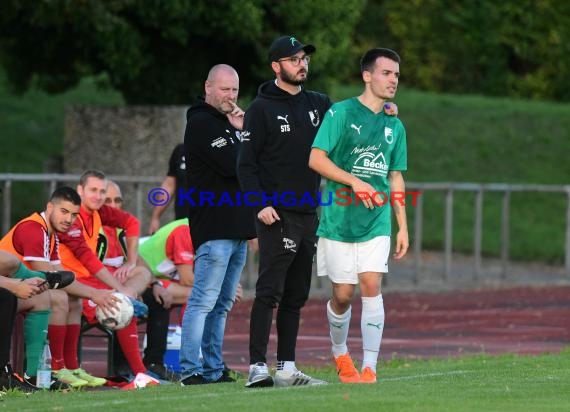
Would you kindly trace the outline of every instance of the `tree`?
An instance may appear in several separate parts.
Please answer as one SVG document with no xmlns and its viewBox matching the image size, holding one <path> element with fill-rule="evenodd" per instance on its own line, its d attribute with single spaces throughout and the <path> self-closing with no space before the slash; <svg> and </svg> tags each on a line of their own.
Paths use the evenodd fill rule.
<svg viewBox="0 0 570 412">
<path fill-rule="evenodd" d="M 384 0 L 369 0 L 359 25 L 360 29 L 357 40 L 359 46 L 374 44 L 395 48 L 403 58 L 402 81 L 407 85 L 425 90 L 548 99 L 570 101 L 570 62 L 567 57 L 570 51 L 570 3 L 557 0 L 478 0 L 474 1 L 440 0 L 417 0 L 405 2 L 396 2 Z"/>
<path fill-rule="evenodd" d="M 9 83 L 16 92 L 23 92 L 33 84 L 46 91 L 56 93 L 75 86 L 82 77 L 106 74 L 112 86 L 121 92 L 129 104 L 186 104 L 191 96 L 201 92 L 204 79 L 210 67 L 218 63 L 232 64 L 240 73 L 242 92 L 253 94 L 259 82 L 271 75 L 267 60 L 267 50 L 272 40 L 279 35 L 293 34 L 303 41 L 317 45 L 317 55 L 312 64 L 312 88 L 328 86 L 338 76 L 358 67 L 357 62 L 347 65 L 353 30 L 365 5 L 365 0 L 318 0 L 314 1 L 228 0 L 116 0 L 96 1 L 47 0 L 32 2 L 21 0 L 4 0 L 0 17 L 0 63 L 4 68 Z"/>
</svg>

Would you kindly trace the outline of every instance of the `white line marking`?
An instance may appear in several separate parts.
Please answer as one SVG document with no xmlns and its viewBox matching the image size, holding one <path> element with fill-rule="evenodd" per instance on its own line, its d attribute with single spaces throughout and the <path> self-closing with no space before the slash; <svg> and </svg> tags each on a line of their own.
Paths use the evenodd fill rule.
<svg viewBox="0 0 570 412">
<path fill-rule="evenodd" d="M 458 370 L 460 371 L 443 372 L 431 373 L 414 375 L 397 377 L 391 378 L 384 378 L 380 377 L 379 380 L 384 381 L 400 381 L 405 380 L 422 379 L 427 378 L 444 376 L 461 375 L 472 373 L 472 371 Z"/>
</svg>

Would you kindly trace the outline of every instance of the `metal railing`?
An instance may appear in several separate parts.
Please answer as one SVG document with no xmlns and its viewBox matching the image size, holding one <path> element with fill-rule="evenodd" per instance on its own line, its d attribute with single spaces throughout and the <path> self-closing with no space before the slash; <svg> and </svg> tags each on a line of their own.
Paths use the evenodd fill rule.
<svg viewBox="0 0 570 412">
<path fill-rule="evenodd" d="M 0 173 L 0 182 L 2 182 L 2 202 L 3 206 L 1 230 L 3 234 L 7 233 L 11 227 L 12 203 L 12 186 L 13 182 L 37 182 L 49 184 L 49 193 L 53 192 L 56 188 L 58 184 L 65 183 L 75 186 L 79 182 L 80 175 L 70 174 L 30 174 L 8 173 Z M 132 176 L 111 175 L 107 177 L 119 183 L 129 183 L 134 186 L 135 196 L 135 216 L 140 219 L 142 218 L 144 202 L 143 184 L 153 184 L 160 185 L 164 177 Z"/>
<path fill-rule="evenodd" d="M 474 261 L 474 277 L 479 277 L 482 272 L 483 204 L 484 192 L 502 193 L 500 236 L 500 248 L 501 272 L 503 278 L 507 276 L 509 260 L 510 240 L 510 204 L 511 194 L 516 192 L 539 193 L 553 193 L 566 194 L 566 217 L 564 253 L 564 265 L 566 277 L 570 277 L 570 185 L 507 184 L 493 183 L 486 184 L 470 183 L 407 183 L 407 188 L 424 193 L 431 191 L 439 191 L 445 193 L 445 199 L 444 214 L 445 218 L 444 229 L 444 278 L 449 278 L 452 270 L 452 247 L 454 192 L 471 192 L 475 194 L 474 207 L 473 253 Z M 418 196 L 415 211 L 414 228 L 413 235 L 415 239 L 413 247 L 414 262 L 417 276 L 421 267 L 423 220 L 423 196 Z"/>
<path fill-rule="evenodd" d="M 454 194 L 458 192 L 470 192 L 475 194 L 473 207 L 474 215 L 473 242 L 473 276 L 476 280 L 482 273 L 483 203 L 485 192 L 502 193 L 500 233 L 500 251 L 501 275 L 505 279 L 509 269 L 510 231 L 510 206 L 511 194 L 516 192 L 566 194 L 566 218 L 564 250 L 564 274 L 570 279 L 570 185 L 505 184 L 491 183 L 487 184 L 469 183 L 424 183 L 408 182 L 406 186 L 407 190 L 419 191 L 423 194 L 416 197 L 417 203 L 414 209 L 414 220 L 411 232 L 414 273 L 413 282 L 418 284 L 418 277 L 422 269 L 422 239 L 424 227 L 424 193 L 429 192 L 442 192 L 444 196 L 444 211 L 443 262 L 442 275 L 444 280 L 451 276 L 453 269 L 452 260 L 453 256 Z M 43 182 L 48 184 L 51 193 L 60 183 L 77 183 L 80 175 L 68 174 L 27 174 L 5 173 L 0 175 L 0 182 L 2 189 L 2 233 L 6 233 L 11 228 L 12 202 L 12 182 Z M 144 185 L 161 183 L 163 177 L 131 176 L 109 176 L 109 178 L 121 183 L 133 184 L 135 201 L 134 214 L 141 220 L 146 196 Z M 251 255 L 248 259 L 246 281 L 251 283 L 256 275 L 255 260 Z M 317 286 L 322 283 L 317 281 Z"/>
</svg>

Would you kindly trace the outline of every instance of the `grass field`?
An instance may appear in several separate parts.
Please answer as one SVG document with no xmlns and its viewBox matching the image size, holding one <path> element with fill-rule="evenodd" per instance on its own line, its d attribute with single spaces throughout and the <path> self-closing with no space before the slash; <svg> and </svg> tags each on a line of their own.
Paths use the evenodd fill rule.
<svg viewBox="0 0 570 412">
<path fill-rule="evenodd" d="M 570 105 L 472 96 L 455 96 L 414 91 L 401 87 L 396 100 L 408 132 L 409 170 L 406 174 L 407 181 L 424 182 L 429 181 L 567 184 L 570 176 L 570 163 L 567 159 L 570 148 Z M 0 172 L 44 172 L 48 159 L 63 155 L 63 125 L 65 106 L 72 104 L 103 105 L 124 105 L 120 95 L 112 91 L 99 91 L 93 79 L 86 79 L 76 88 L 62 95 L 51 96 L 39 91 L 31 91 L 20 97 L 9 95 L 0 72 L 0 135 L 2 159 Z M 564 256 L 566 198 L 565 194 L 551 195 L 514 194 L 512 198 L 511 239 L 510 257 L 520 260 L 562 263 Z M 443 245 L 443 193 L 432 192 L 424 196 L 424 249 L 441 250 Z M 468 252 L 472 249 L 473 215 L 473 194 L 461 193 L 455 197 L 453 245 L 455 251 Z M 484 198 L 483 254 L 498 257 L 500 249 L 500 196 L 488 193 Z M 44 206 L 42 187 L 15 183 L 13 190 L 15 201 L 13 221 Z M 331 93 L 335 100 L 358 94 L 361 86 L 341 87 Z M 409 207 L 410 223 L 413 222 L 414 209 Z"/>
<path fill-rule="evenodd" d="M 338 383 L 334 369 L 310 370 L 312 374 L 333 383 L 321 387 L 245 389 L 243 379 L 234 384 L 208 385 L 182 388 L 178 384 L 127 392 L 114 390 L 92 392 L 54 393 L 47 392 L 28 396 L 12 393 L 4 395 L 0 404 L 0 410 L 29 411 L 145 411 L 291 411 L 295 412 L 310 411 L 420 411 L 424 412 L 459 411 L 514 411 L 523 412 L 566 411 L 570 402 L 570 349 L 556 355 L 524 356 L 505 355 L 494 357 L 484 356 L 416 361 L 397 360 L 381 365 L 378 384 L 372 385 L 343 385 Z"/>
</svg>

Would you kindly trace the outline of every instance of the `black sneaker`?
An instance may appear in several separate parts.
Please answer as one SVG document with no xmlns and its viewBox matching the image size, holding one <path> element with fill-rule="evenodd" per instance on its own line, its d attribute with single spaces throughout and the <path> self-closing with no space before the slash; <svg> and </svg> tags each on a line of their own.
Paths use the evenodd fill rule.
<svg viewBox="0 0 570 412">
<path fill-rule="evenodd" d="M 211 382 L 212 383 L 229 383 L 236 382 L 236 379 L 233 378 L 227 374 L 223 372 L 221 376 L 221 377 L 216 380 Z"/>
<path fill-rule="evenodd" d="M 5 365 L 0 374 L 0 390 L 17 390 L 26 393 L 31 393 L 36 392 L 41 390 L 27 382 L 15 373 L 13 371 L 10 365 Z"/>
<path fill-rule="evenodd" d="M 51 380 L 49 391 L 59 391 L 70 390 L 72 387 L 66 383 L 62 382 L 52 375 Z M 37 377 L 34 376 L 30 377 L 26 376 L 28 375 L 24 375 L 24 380 L 30 384 L 34 386 L 36 386 L 37 381 Z"/>
<path fill-rule="evenodd" d="M 164 364 L 153 363 L 146 365 L 148 371 L 152 373 L 152 375 L 156 375 L 158 379 L 164 380 L 172 382 L 176 382 L 180 381 L 181 375 L 168 368 Z"/>
<path fill-rule="evenodd" d="M 229 368 L 225 362 L 223 362 L 223 364 L 224 368 L 222 372 L 224 376 L 229 377 L 235 380 L 240 379 L 242 376 L 242 374 L 236 371 Z"/>
<path fill-rule="evenodd" d="M 180 381 L 182 386 L 197 385 L 203 384 L 207 384 L 209 382 L 200 374 L 196 373 Z"/>
<path fill-rule="evenodd" d="M 65 287 L 72 283 L 75 279 L 75 274 L 70 271 L 45 271 L 44 273 L 47 281 L 51 289 L 60 289 Z"/>
</svg>

